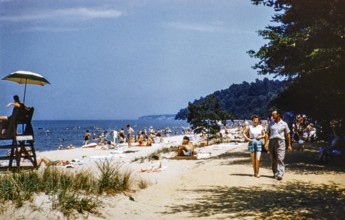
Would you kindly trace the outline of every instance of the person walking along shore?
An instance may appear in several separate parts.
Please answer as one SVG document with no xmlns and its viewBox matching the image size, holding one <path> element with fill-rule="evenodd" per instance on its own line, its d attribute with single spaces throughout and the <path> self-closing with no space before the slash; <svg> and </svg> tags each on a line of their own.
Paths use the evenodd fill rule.
<svg viewBox="0 0 345 220">
<path fill-rule="evenodd" d="M 253 125 L 250 125 L 244 130 L 243 135 L 246 141 L 248 141 L 248 150 L 249 150 L 254 171 L 254 176 L 259 178 L 260 177 L 259 172 L 261 155 L 263 143 L 262 139 L 266 137 L 264 129 L 260 124 L 259 126 L 260 119 L 258 115 L 253 115 L 252 118 Z"/>
<path fill-rule="evenodd" d="M 286 122 L 281 119 L 281 115 L 280 111 L 276 110 L 272 112 L 273 121 L 268 125 L 266 138 L 265 143 L 265 149 L 269 152 L 271 160 L 272 169 L 274 176 L 277 180 L 282 180 L 285 170 L 284 160 L 286 151 L 286 139 L 288 146 L 288 151 L 292 151 L 290 132 L 290 130 Z"/>
</svg>

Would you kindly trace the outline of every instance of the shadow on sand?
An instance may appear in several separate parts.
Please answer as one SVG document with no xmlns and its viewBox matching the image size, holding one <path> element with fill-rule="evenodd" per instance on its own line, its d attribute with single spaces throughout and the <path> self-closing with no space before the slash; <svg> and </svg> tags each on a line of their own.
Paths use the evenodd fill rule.
<svg viewBox="0 0 345 220">
<path fill-rule="evenodd" d="M 288 152 L 285 157 L 285 164 L 287 172 L 292 172 L 298 174 L 323 174 L 328 173 L 332 174 L 337 173 L 345 173 L 345 162 L 344 158 L 335 158 L 327 164 L 320 164 L 315 161 L 319 154 L 319 148 L 325 144 L 310 143 L 306 143 L 304 151 L 299 151 L 295 150 L 292 152 Z M 250 165 L 251 162 L 249 154 L 245 149 L 241 152 L 227 152 L 218 156 L 212 159 L 229 159 L 228 161 L 220 163 L 222 165 Z M 261 162 L 261 167 L 267 168 L 271 168 L 269 154 L 265 153 L 262 153 Z"/>
<path fill-rule="evenodd" d="M 171 205 L 168 212 L 162 214 L 173 214 L 179 212 L 185 213 L 192 217 L 227 218 L 240 218 L 261 219 L 342 219 L 345 214 L 345 189 L 339 189 L 335 184 L 327 185 L 315 185 L 299 182 L 288 182 L 280 185 L 275 185 L 274 188 L 251 187 L 247 188 L 231 187 L 218 187 L 205 189 L 186 190 L 182 192 L 188 196 L 189 193 L 199 195 L 199 198 L 193 200 L 193 203 L 181 205 Z"/>
</svg>

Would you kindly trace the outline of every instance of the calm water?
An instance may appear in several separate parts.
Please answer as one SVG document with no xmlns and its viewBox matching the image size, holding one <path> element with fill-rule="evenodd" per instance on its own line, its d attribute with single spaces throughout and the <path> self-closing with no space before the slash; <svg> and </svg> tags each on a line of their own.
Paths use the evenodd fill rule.
<svg viewBox="0 0 345 220">
<path fill-rule="evenodd" d="M 180 121 L 165 119 L 164 120 L 159 119 L 155 120 L 37 120 L 32 122 L 35 134 L 35 147 L 37 151 L 56 150 L 59 145 L 63 145 L 64 148 L 71 144 L 77 147 L 83 146 L 83 138 L 86 130 L 89 130 L 93 135 L 93 137 L 97 136 L 103 132 L 106 131 L 110 132 L 115 129 L 119 131 L 123 127 L 127 134 L 126 124 L 131 124 L 131 127 L 136 131 L 146 129 L 148 130 L 151 125 L 156 130 L 169 128 L 175 133 L 181 134 L 182 129 L 187 127 L 190 125 L 184 121 Z"/>
</svg>

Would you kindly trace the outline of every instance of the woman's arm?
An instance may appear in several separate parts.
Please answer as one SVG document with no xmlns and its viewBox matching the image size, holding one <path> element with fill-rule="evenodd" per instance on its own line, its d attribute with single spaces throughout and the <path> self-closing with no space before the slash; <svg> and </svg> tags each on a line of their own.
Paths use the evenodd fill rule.
<svg viewBox="0 0 345 220">
<path fill-rule="evenodd" d="M 242 132 L 244 133 L 242 133 L 245 140 L 249 142 L 253 142 L 252 141 L 250 138 L 249 139 L 247 135 L 249 134 L 249 128 L 247 128 Z"/>
</svg>

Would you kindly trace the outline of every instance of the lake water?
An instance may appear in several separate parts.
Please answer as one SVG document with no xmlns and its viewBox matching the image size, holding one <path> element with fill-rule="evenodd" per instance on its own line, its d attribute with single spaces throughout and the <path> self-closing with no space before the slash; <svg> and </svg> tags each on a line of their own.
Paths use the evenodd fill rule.
<svg viewBox="0 0 345 220">
<path fill-rule="evenodd" d="M 32 122 L 35 136 L 35 149 L 39 151 L 56 150 L 60 144 L 65 148 L 71 144 L 77 147 L 83 146 L 83 138 L 86 130 L 89 130 L 93 137 L 96 137 L 106 130 L 108 134 L 115 129 L 118 131 L 122 128 L 124 128 L 126 134 L 127 132 L 126 124 L 130 124 L 135 131 L 135 133 L 140 130 L 149 130 L 150 125 L 156 130 L 171 128 L 170 129 L 173 133 L 170 135 L 181 134 L 182 129 L 189 127 L 189 124 L 185 121 L 179 121 L 168 119 L 158 119 L 154 120 L 36 120 Z"/>
</svg>

